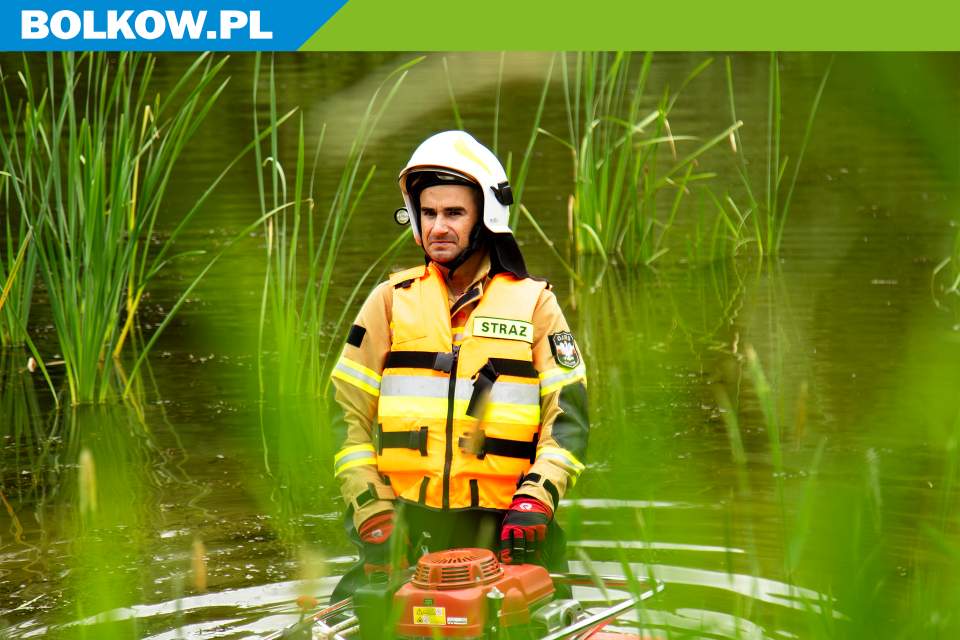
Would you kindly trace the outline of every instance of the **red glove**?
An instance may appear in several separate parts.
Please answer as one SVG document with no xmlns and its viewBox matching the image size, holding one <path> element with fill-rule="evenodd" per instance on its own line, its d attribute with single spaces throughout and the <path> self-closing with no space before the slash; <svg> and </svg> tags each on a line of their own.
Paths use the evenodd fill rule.
<svg viewBox="0 0 960 640">
<path fill-rule="evenodd" d="M 552 510 L 540 501 L 530 497 L 516 497 L 512 502 L 505 516 L 500 533 L 500 561 L 506 564 L 521 564 L 538 559 L 540 545 L 546 539 L 547 526 L 552 517 Z"/>
<path fill-rule="evenodd" d="M 390 540 L 394 527 L 394 511 L 387 511 L 372 516 L 363 522 L 358 531 L 361 540 L 363 544 L 364 560 L 364 572 L 368 577 L 375 573 L 390 573 L 389 553 L 390 549 Z"/>
</svg>

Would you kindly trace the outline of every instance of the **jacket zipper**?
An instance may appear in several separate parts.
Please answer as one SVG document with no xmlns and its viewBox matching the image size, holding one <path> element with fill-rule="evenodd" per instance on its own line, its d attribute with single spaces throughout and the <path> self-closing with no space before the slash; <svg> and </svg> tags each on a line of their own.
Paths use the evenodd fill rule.
<svg viewBox="0 0 960 640">
<path fill-rule="evenodd" d="M 452 346 L 453 360 L 451 366 L 448 390 L 448 408 L 446 420 L 445 455 L 445 459 L 443 477 L 443 486 L 442 505 L 443 509 L 450 509 L 450 472 L 452 463 L 453 451 L 453 422 L 457 373 L 458 358 L 460 346 Z"/>
</svg>

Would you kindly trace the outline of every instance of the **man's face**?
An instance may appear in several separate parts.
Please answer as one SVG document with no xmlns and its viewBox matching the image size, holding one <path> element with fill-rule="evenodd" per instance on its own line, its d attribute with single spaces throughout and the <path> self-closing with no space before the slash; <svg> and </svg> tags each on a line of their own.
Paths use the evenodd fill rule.
<svg viewBox="0 0 960 640">
<path fill-rule="evenodd" d="M 431 260 L 442 264 L 454 259 L 469 246 L 470 233 L 480 217 L 473 188 L 463 185 L 438 185 L 424 189 L 420 196 L 421 215 L 420 219 L 422 246 Z"/>
</svg>

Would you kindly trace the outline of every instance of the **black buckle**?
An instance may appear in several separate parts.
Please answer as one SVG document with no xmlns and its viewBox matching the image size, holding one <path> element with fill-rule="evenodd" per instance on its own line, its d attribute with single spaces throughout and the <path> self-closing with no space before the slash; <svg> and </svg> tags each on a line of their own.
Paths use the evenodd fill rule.
<svg viewBox="0 0 960 640">
<path fill-rule="evenodd" d="M 475 432 L 458 437 L 458 446 L 463 452 L 474 454 L 478 459 L 483 460 L 486 454 L 486 437 L 484 431 L 478 430 Z"/>
<path fill-rule="evenodd" d="M 452 353 L 437 353 L 434 361 L 433 368 L 435 370 L 447 373 L 451 372 L 454 359 L 454 354 Z"/>
<path fill-rule="evenodd" d="M 418 430 L 410 431 L 410 449 L 416 449 L 420 451 L 421 456 L 427 456 L 428 428 L 427 426 L 423 426 Z"/>
<path fill-rule="evenodd" d="M 388 448 L 399 448 L 417 450 L 423 457 L 427 456 L 428 433 L 429 430 L 427 426 L 423 426 L 417 429 L 407 431 L 389 432 L 384 432 L 381 425 L 377 425 L 377 450 L 378 454 L 382 453 L 383 449 Z"/>
</svg>

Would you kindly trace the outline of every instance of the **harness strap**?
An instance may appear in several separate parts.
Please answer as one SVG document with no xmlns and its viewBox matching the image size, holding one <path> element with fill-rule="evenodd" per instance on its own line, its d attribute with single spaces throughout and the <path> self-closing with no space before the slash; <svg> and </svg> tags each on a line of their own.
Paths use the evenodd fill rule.
<svg viewBox="0 0 960 640">
<path fill-rule="evenodd" d="M 501 358 L 490 358 L 478 371 L 474 378 L 474 388 L 465 414 L 480 420 L 483 413 L 483 406 L 492 389 L 493 385 L 502 374 L 517 377 L 538 379 L 538 372 L 529 361 Z"/>
<path fill-rule="evenodd" d="M 393 351 L 388 354 L 385 364 L 385 368 L 413 368 L 430 369 L 450 373 L 454 357 L 453 352 L 447 353 L 420 351 Z"/>
<path fill-rule="evenodd" d="M 533 463 L 536 457 L 536 451 L 539 434 L 534 434 L 533 440 L 528 442 L 492 437 L 487 437 L 483 430 L 467 436 L 461 436 L 458 440 L 458 445 L 461 449 L 473 453 L 481 460 L 488 454 L 515 458 L 526 459 Z"/>
<path fill-rule="evenodd" d="M 453 352 L 407 351 L 393 351 L 388 354 L 385 364 L 385 368 L 413 368 L 432 369 L 449 373 L 452 367 Z M 492 367 L 493 379 L 500 375 L 507 375 L 524 378 L 539 379 L 539 374 L 530 361 L 504 358 L 490 358 L 486 364 Z"/>
<path fill-rule="evenodd" d="M 423 457 L 427 456 L 428 426 L 423 426 L 416 430 L 383 432 L 381 424 L 376 426 L 377 434 L 378 453 L 382 453 L 382 450 L 386 448 L 397 448 L 418 450 Z"/>
</svg>

